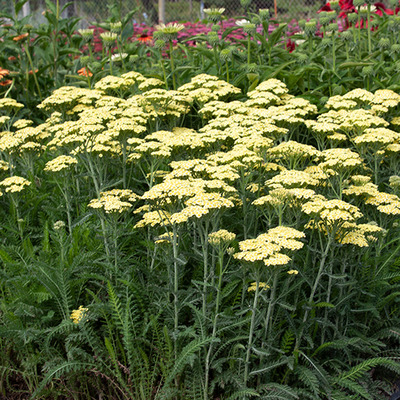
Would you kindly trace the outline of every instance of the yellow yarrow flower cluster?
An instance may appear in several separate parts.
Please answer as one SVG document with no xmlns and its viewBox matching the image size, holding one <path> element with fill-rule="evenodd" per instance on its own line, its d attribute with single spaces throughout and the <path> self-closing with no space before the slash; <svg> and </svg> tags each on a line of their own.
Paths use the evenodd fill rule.
<svg viewBox="0 0 400 400">
<path fill-rule="evenodd" d="M 219 247 L 217 246 L 227 245 L 232 242 L 236 238 L 236 234 L 235 234 L 224 229 L 220 229 L 219 231 L 213 232 L 208 235 L 208 244 L 209 242 L 212 246 Z"/>
<path fill-rule="evenodd" d="M 57 172 L 67 170 L 69 169 L 78 163 L 77 159 L 73 157 L 64 155 L 61 155 L 50 161 L 46 163 L 44 170 L 44 171 L 53 172 Z"/>
<path fill-rule="evenodd" d="M 109 191 L 100 193 L 100 198 L 91 200 L 88 207 L 95 209 L 102 209 L 108 214 L 119 213 L 119 214 L 131 208 L 133 205 L 132 203 L 136 202 L 140 198 L 134 193 L 128 189 L 114 189 Z"/>
<path fill-rule="evenodd" d="M 358 207 L 341 200 L 335 199 L 331 200 L 327 200 L 324 196 L 316 195 L 307 203 L 303 204 L 302 209 L 303 212 L 313 218 L 306 224 L 305 228 L 317 229 L 326 234 L 328 234 L 342 228 L 343 224 L 347 222 L 355 223 L 354 222 L 363 216 Z"/>
<path fill-rule="evenodd" d="M 302 144 L 295 141 L 287 141 L 280 144 L 267 150 L 267 153 L 273 161 L 280 161 L 290 165 L 293 168 L 301 162 L 304 162 L 308 160 L 317 160 L 321 156 L 321 152 L 318 151 L 314 146 Z"/>
<path fill-rule="evenodd" d="M 79 105 L 90 106 L 94 105 L 95 101 L 101 98 L 102 94 L 100 91 L 81 88 L 77 88 L 72 86 L 64 86 L 54 91 L 51 96 L 50 96 L 40 103 L 37 107 L 46 111 L 54 111 L 65 112 L 68 110 L 72 110 L 75 106 Z"/>
<path fill-rule="evenodd" d="M 30 182 L 24 178 L 19 176 L 13 176 L 5 179 L 0 182 L 0 187 L 4 189 L 6 193 L 17 193 L 22 191 L 27 187 L 31 185 L 31 182 Z"/>
<path fill-rule="evenodd" d="M 0 110 L 2 110 L 8 112 L 13 111 L 17 111 L 23 108 L 24 106 L 23 104 L 19 103 L 15 100 L 11 98 L 1 98 L 0 101 Z"/>
<path fill-rule="evenodd" d="M 270 288 L 270 286 L 266 284 L 268 283 L 262 282 L 258 282 L 258 287 L 260 291 L 265 290 Z M 257 282 L 254 282 L 250 284 L 247 290 L 249 292 L 255 292 L 257 289 Z"/>
<path fill-rule="evenodd" d="M 200 74 L 193 78 L 192 78 L 190 82 L 178 88 L 178 92 L 191 97 L 195 101 L 201 104 L 204 104 L 215 100 L 219 100 L 241 93 L 240 89 L 237 88 L 223 80 L 219 80 L 217 77 L 205 74 Z"/>
<path fill-rule="evenodd" d="M 75 324 L 79 324 L 83 319 L 88 310 L 89 309 L 82 306 L 81 306 L 77 309 L 72 311 L 70 318 L 73 322 Z"/>
<path fill-rule="evenodd" d="M 256 239 L 249 239 L 239 242 L 239 247 L 240 251 L 234 255 L 235 258 L 242 261 L 250 263 L 262 262 L 265 266 L 280 266 L 288 264 L 291 260 L 289 256 L 280 252 L 286 250 L 298 250 L 302 248 L 304 244 L 299 239 L 305 238 L 305 234 L 293 228 L 279 226 L 263 234 L 259 235 Z"/>
<path fill-rule="evenodd" d="M 400 215 L 400 198 L 396 195 L 383 192 L 377 192 L 371 196 L 366 199 L 365 204 L 376 206 L 377 210 L 385 214 L 390 215 Z"/>
<path fill-rule="evenodd" d="M 360 168 L 363 164 L 363 160 L 359 154 L 347 148 L 334 148 L 322 151 L 321 155 L 324 161 L 319 164 L 319 168 L 320 167 L 325 170 L 329 169 L 337 172 L 348 171 L 352 171 L 356 168 Z"/>
<path fill-rule="evenodd" d="M 383 234 L 385 230 L 373 223 L 362 224 L 348 223 L 344 223 L 342 227 L 341 231 L 337 238 L 339 243 L 344 244 L 348 244 L 355 245 L 359 247 L 369 247 L 370 242 L 374 242 L 377 240 L 377 236 Z"/>
</svg>

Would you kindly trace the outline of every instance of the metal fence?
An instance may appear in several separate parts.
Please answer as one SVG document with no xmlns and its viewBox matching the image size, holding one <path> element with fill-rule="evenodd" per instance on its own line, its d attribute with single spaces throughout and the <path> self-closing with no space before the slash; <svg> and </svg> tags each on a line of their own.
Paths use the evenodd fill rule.
<svg viewBox="0 0 400 400">
<path fill-rule="evenodd" d="M 132 9 L 138 10 L 134 16 L 135 22 L 144 22 L 150 25 L 157 23 L 164 18 L 164 22 L 181 21 L 190 21 L 194 22 L 203 18 L 203 9 L 212 7 L 225 8 L 224 17 L 235 17 L 245 15 L 240 0 L 116 0 L 112 1 L 106 0 L 70 0 L 71 5 L 64 11 L 64 16 L 77 16 L 81 18 L 80 26 L 86 26 L 95 21 L 99 22 L 104 21 L 110 16 L 111 8 L 117 6 L 123 16 Z M 276 14 L 277 19 L 283 21 L 311 17 L 324 4 L 324 0 L 252 0 L 249 9 L 255 12 L 266 8 L 270 9 L 272 15 Z M 22 9 L 22 15 L 32 15 L 31 19 L 35 24 L 44 22 L 42 13 L 46 6 L 45 0 L 29 0 Z M 0 0 L 0 7 L 11 12 L 12 4 L 11 0 Z M 69 0 L 58 0 L 62 7 Z M 165 14 L 161 13 L 160 6 L 165 8 Z"/>
</svg>

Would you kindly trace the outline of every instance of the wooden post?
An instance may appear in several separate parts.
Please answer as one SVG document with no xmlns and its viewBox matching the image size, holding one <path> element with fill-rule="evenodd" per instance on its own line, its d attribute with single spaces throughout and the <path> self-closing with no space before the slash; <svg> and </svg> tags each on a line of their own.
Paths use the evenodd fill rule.
<svg viewBox="0 0 400 400">
<path fill-rule="evenodd" d="M 31 10 L 30 9 L 30 4 L 28 0 L 23 6 L 22 9 L 22 17 L 25 17 L 29 15 Z"/>
<path fill-rule="evenodd" d="M 158 15 L 159 23 L 165 23 L 165 0 L 159 0 L 158 3 L 159 8 L 158 13 Z"/>
</svg>

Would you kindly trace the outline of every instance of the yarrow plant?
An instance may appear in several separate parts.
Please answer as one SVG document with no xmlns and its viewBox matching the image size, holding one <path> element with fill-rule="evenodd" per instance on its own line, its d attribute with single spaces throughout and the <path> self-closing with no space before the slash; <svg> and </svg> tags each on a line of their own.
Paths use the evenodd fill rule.
<svg viewBox="0 0 400 400">
<path fill-rule="evenodd" d="M 399 372 L 397 313 L 400 196 L 398 170 L 400 96 L 392 73 L 383 72 L 386 61 L 395 64 L 395 27 L 384 14 L 373 32 L 370 6 L 357 5 L 357 20 L 339 26 L 340 11 L 335 3 L 315 20 L 298 23 L 305 32 L 292 35 L 292 40 L 303 40 L 290 56 L 284 35 L 295 26 L 275 23 L 267 9 L 254 14 L 250 2 L 244 2 L 246 20 L 228 29 L 223 9 L 207 9 L 208 28 L 190 36 L 187 24 L 161 24 L 148 32 L 146 41 L 128 40 L 130 16 L 117 15 L 100 29 L 69 32 L 56 8 L 47 10 L 47 17 L 61 28 L 48 33 L 56 44 L 65 28 L 65 40 L 81 52 L 69 67 L 75 73 L 64 77 L 63 50 L 55 48 L 48 69 L 58 86 L 32 111 L 31 104 L 13 86 L 0 101 L 0 171 L 2 294 L 1 343 L 4 360 L 14 367 L 6 371 L 8 385 L 17 381 L 30 397 L 70 396 L 147 399 L 282 398 L 286 399 L 359 398 L 380 399 L 388 395 Z M 4 42 L 18 47 L 22 70 L 29 65 L 25 79 L 39 98 L 38 84 L 45 80 L 46 68 L 39 58 L 42 41 L 30 42 L 34 30 L 14 25 Z M 369 52 L 376 50 L 379 67 Z M 369 30 L 354 25 L 362 20 Z M 11 398 L 14 394 L 7 386 L 5 394 Z"/>
</svg>

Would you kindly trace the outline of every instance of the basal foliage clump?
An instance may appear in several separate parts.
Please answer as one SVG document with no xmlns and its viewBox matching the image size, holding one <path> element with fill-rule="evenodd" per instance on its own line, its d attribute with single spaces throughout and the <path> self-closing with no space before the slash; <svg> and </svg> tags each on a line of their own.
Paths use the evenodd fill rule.
<svg viewBox="0 0 400 400">
<path fill-rule="evenodd" d="M 400 182 L 398 166 L 400 96 L 391 90 L 368 91 L 359 89 L 331 97 L 320 110 L 306 99 L 291 95 L 283 82 L 270 78 L 243 95 L 240 89 L 211 75 L 200 74 L 184 85 L 170 90 L 137 72 L 127 72 L 120 77 L 104 77 L 91 89 L 60 87 L 38 106 L 48 117 L 40 125 L 19 117 L 20 104 L 9 98 L 0 103 L 2 130 L 0 137 L 0 196 L 2 224 L 0 228 L 1 290 L 0 338 L 4 393 L 11 393 L 16 376 L 23 381 L 24 390 L 36 399 L 59 395 L 79 399 L 103 396 L 124 399 L 327 399 L 381 399 L 392 391 L 392 384 L 400 372 L 399 353 L 400 323 L 398 314 Z"/>
</svg>

